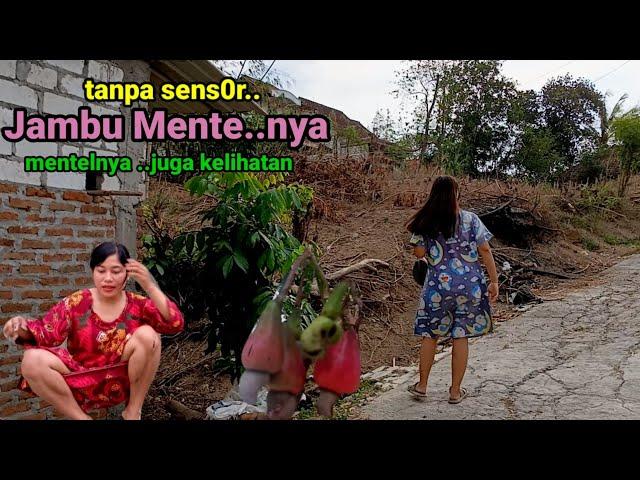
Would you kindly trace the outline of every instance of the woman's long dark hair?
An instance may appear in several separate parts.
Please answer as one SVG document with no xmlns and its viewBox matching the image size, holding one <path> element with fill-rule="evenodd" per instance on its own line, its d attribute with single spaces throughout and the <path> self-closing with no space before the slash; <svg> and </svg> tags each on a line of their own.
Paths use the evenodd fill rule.
<svg viewBox="0 0 640 480">
<path fill-rule="evenodd" d="M 453 237 L 457 221 L 458 197 L 459 187 L 457 182 L 452 176 L 439 176 L 435 180 L 432 186 L 430 194 L 426 202 L 421 208 L 410 220 L 406 226 L 409 232 L 422 235 L 426 238 L 435 239 L 441 233 L 445 238 L 449 238 Z"/>
</svg>

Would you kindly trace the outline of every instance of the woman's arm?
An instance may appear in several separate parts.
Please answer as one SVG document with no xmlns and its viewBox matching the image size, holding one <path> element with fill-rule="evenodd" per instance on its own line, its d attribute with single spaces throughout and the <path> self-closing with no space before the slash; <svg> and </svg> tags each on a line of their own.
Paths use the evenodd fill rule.
<svg viewBox="0 0 640 480">
<path fill-rule="evenodd" d="M 6 338 L 13 339 L 16 343 L 21 344 L 35 345 L 43 347 L 54 347 L 63 343 L 68 336 L 71 325 L 71 318 L 64 299 L 49 310 L 42 319 L 28 319 L 21 316 L 14 317 L 7 322 L 4 327 L 3 332 Z"/>
<path fill-rule="evenodd" d="M 489 242 L 486 241 L 478 246 L 478 250 L 487 269 L 490 279 L 490 283 L 488 287 L 489 298 L 491 302 L 496 302 L 499 292 L 498 276 L 494 258 L 489 245 Z"/>
<path fill-rule="evenodd" d="M 143 319 L 159 333 L 171 334 L 180 332 L 184 326 L 184 319 L 176 304 L 170 300 L 161 290 L 146 267 L 139 262 L 129 259 L 126 267 L 129 274 L 137 281 L 147 294 L 149 298 L 146 303 L 143 313 Z"/>
</svg>

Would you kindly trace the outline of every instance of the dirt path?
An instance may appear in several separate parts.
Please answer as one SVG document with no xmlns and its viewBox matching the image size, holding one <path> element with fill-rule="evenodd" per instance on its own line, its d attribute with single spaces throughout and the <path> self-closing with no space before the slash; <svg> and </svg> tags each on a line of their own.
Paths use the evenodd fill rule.
<svg viewBox="0 0 640 480">
<path fill-rule="evenodd" d="M 633 255 L 604 272 L 598 285 L 570 293 L 562 300 L 538 305 L 520 316 L 498 326 L 493 335 L 477 339 L 471 344 L 469 364 L 464 383 L 471 394 L 460 405 L 449 405 L 446 401 L 451 372 L 449 355 L 441 358 L 433 367 L 429 385 L 429 398 L 422 401 L 413 399 L 406 391 L 408 381 L 383 394 L 363 409 L 363 417 L 373 419 L 640 419 L 640 323 L 638 313 L 640 306 L 640 255 Z"/>
</svg>

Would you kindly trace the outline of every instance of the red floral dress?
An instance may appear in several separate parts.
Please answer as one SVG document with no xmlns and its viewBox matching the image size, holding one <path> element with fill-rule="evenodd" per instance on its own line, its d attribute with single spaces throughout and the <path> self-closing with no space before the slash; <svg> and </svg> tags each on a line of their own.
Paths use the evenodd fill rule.
<svg viewBox="0 0 640 480">
<path fill-rule="evenodd" d="M 33 342 L 24 344 L 25 348 L 42 348 L 56 355 L 72 372 L 63 376 L 80 406 L 86 412 L 119 404 L 128 399 L 130 386 L 128 375 L 127 362 L 121 360 L 125 344 L 135 330 L 144 324 L 150 325 L 156 332 L 163 334 L 176 334 L 184 328 L 184 318 L 175 303 L 168 299 L 170 317 L 168 321 L 164 319 L 152 300 L 132 292 L 125 292 L 127 301 L 125 308 L 118 318 L 110 322 L 104 322 L 92 309 L 92 294 L 88 288 L 74 293 L 58 303 L 41 319 L 27 320 L 28 328 L 34 336 Z M 22 378 L 19 385 L 20 389 L 31 392 L 26 380 Z M 66 348 L 58 346 L 67 340 Z"/>
</svg>

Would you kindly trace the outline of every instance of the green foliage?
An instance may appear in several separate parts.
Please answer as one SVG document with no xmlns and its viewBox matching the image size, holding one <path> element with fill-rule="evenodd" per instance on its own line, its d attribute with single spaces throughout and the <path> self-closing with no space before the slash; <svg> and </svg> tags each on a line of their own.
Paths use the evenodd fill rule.
<svg viewBox="0 0 640 480">
<path fill-rule="evenodd" d="M 596 251 L 600 249 L 600 246 L 597 241 L 596 241 L 589 237 L 583 235 L 582 239 L 582 243 L 585 249 L 591 251 Z"/>
<path fill-rule="evenodd" d="M 633 109 L 615 120 L 611 123 L 611 128 L 620 153 L 619 154 L 621 173 L 618 193 L 620 196 L 624 195 L 631 174 L 637 172 L 640 166 L 640 111 L 637 109 Z"/>
<path fill-rule="evenodd" d="M 240 369 L 240 353 L 246 339 L 265 304 L 273 294 L 273 280 L 289 270 L 292 263 L 305 247 L 288 231 L 293 213 L 306 211 L 312 199 L 312 192 L 309 188 L 295 184 L 285 185 L 283 174 L 219 173 L 191 178 L 184 187 L 194 195 L 207 195 L 216 199 L 216 205 L 203 213 L 202 226 L 198 231 L 185 232 L 173 237 L 146 237 L 144 262 L 167 292 L 177 298 L 193 319 L 206 314 L 210 321 L 208 351 L 214 351 L 219 343 L 223 357 L 235 357 L 237 374 Z"/>
<path fill-rule="evenodd" d="M 611 188 L 608 184 L 599 184 L 591 187 L 583 187 L 580 191 L 580 196 L 576 203 L 578 207 L 583 210 L 590 211 L 598 209 L 605 209 L 614 210 L 620 206 L 621 200 Z"/>
<path fill-rule="evenodd" d="M 607 139 L 613 123 L 619 117 L 624 97 L 608 112 L 604 97 L 589 80 L 565 76 L 549 80 L 540 91 L 519 91 L 513 82 L 501 73 L 502 64 L 498 61 L 466 60 L 462 61 L 410 61 L 398 72 L 397 95 L 414 101 L 412 119 L 405 130 L 394 130 L 395 139 L 404 135 L 412 135 L 424 161 L 437 160 L 450 173 L 477 176 L 489 174 L 520 174 L 534 182 L 558 180 L 591 181 L 605 174 L 604 160 L 611 157 L 612 148 Z M 385 127 L 385 117 L 381 114 L 376 117 L 378 126 Z"/>
</svg>

